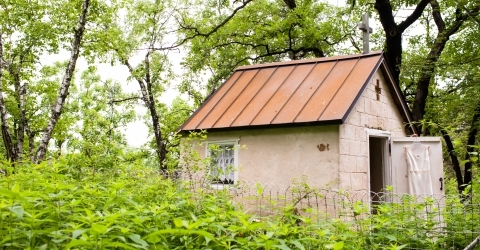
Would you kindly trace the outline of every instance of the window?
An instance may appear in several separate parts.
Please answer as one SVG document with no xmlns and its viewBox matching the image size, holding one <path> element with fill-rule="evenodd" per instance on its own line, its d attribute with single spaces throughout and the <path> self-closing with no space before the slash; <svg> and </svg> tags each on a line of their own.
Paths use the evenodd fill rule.
<svg viewBox="0 0 480 250">
<path fill-rule="evenodd" d="M 234 184 L 237 178 L 238 156 L 238 141 L 222 141 L 220 142 L 211 142 L 207 144 L 207 156 L 209 156 L 211 160 L 210 165 L 209 174 L 211 178 L 211 184 L 229 185 Z"/>
</svg>

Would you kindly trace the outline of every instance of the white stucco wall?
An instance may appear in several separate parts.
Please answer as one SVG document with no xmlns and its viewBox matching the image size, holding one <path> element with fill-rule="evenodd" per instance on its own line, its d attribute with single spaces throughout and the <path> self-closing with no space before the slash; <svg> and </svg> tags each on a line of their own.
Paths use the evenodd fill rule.
<svg viewBox="0 0 480 250">
<path fill-rule="evenodd" d="M 254 183 L 255 182 L 276 186 L 280 189 L 290 186 L 295 179 L 300 180 L 304 175 L 310 187 L 325 188 L 338 188 L 339 136 L 338 125 L 318 126 L 264 129 L 251 129 L 243 131 L 213 132 L 208 133 L 206 141 L 239 140 L 239 144 L 243 147 L 238 151 L 239 158 L 238 179 Z M 197 146 L 195 150 L 204 158 L 206 151 L 204 146 Z M 323 151 L 319 151 L 320 143 L 327 147 Z"/>
<path fill-rule="evenodd" d="M 345 123 L 340 125 L 339 132 L 340 136 L 339 143 L 339 153 L 340 157 L 339 162 L 339 188 L 358 191 L 367 191 L 369 185 L 368 180 L 369 163 L 368 140 L 366 128 L 388 131 L 392 137 L 401 137 L 406 136 L 404 128 L 404 122 L 397 108 L 392 99 L 389 89 L 381 72 L 377 71 L 355 105 Z M 378 101 L 375 89 L 378 80 L 380 80 L 379 85 L 381 89 L 381 93 Z"/>
</svg>

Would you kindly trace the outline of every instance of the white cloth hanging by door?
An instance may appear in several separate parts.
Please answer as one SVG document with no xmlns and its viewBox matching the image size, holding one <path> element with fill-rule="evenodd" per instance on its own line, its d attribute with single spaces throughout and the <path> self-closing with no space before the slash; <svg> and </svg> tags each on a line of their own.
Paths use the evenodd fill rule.
<svg viewBox="0 0 480 250">
<path fill-rule="evenodd" d="M 430 166 L 429 151 L 429 147 L 418 143 L 414 143 L 404 147 L 405 153 L 408 169 L 408 176 L 409 188 L 410 194 L 421 195 L 433 195 L 433 187 L 431 177 Z"/>
</svg>

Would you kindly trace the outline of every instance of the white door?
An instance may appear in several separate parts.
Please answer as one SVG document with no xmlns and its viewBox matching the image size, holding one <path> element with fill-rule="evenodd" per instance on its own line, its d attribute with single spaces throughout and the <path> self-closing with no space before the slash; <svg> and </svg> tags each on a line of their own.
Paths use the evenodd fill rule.
<svg viewBox="0 0 480 250">
<path fill-rule="evenodd" d="M 391 137 L 391 157 L 392 179 L 392 185 L 394 189 L 394 193 L 401 194 L 428 195 L 432 194 L 436 197 L 442 198 L 445 194 L 442 148 L 440 137 Z"/>
</svg>

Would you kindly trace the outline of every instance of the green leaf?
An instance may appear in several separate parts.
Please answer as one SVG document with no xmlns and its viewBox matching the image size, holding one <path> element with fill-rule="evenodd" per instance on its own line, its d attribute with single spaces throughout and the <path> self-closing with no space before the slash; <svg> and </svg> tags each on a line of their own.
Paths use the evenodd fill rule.
<svg viewBox="0 0 480 250">
<path fill-rule="evenodd" d="M 170 234 L 177 235 L 190 235 L 194 234 L 202 236 L 206 239 L 208 239 L 215 242 L 218 242 L 216 238 L 211 234 L 205 231 L 201 230 L 195 230 L 177 229 L 162 229 L 164 230 L 159 230 L 144 237 L 145 238 L 147 238 L 159 235 L 166 235 Z"/>
<path fill-rule="evenodd" d="M 295 245 L 298 249 L 303 250 L 305 249 L 303 245 L 298 241 L 297 240 L 294 240 L 290 242 Z"/>
<path fill-rule="evenodd" d="M 91 228 L 96 232 L 100 234 L 102 234 L 106 233 L 108 228 L 107 227 L 107 226 L 100 224 L 94 223 Z"/>
<path fill-rule="evenodd" d="M 13 191 L 11 192 L 19 193 L 20 187 L 19 183 L 18 182 L 14 184 L 11 189 Z"/>
<path fill-rule="evenodd" d="M 12 206 L 14 207 L 10 207 L 9 210 L 16 215 L 19 220 L 23 219 L 24 210 L 22 206 Z"/>
<path fill-rule="evenodd" d="M 154 235 L 152 236 L 147 238 L 147 241 L 154 244 L 160 242 L 161 240 L 161 238 L 156 235 Z"/>
<path fill-rule="evenodd" d="M 291 250 L 291 248 L 285 245 L 274 245 L 274 247 L 279 249 L 286 250 Z"/>
<path fill-rule="evenodd" d="M 393 249 L 398 250 L 399 250 L 404 248 L 408 246 L 408 244 L 403 244 L 405 245 L 397 246 Z"/>
<path fill-rule="evenodd" d="M 113 242 L 105 244 L 105 246 L 113 247 L 118 248 L 129 249 L 133 250 L 137 249 L 137 248 L 132 247 L 124 243 L 118 242 Z"/>
<path fill-rule="evenodd" d="M 136 234 L 132 234 L 127 237 L 129 238 L 136 243 L 137 243 L 145 247 L 149 246 L 148 245 L 148 243 L 142 239 L 141 239 L 140 235 Z"/>
<path fill-rule="evenodd" d="M 81 235 L 86 231 L 88 230 L 86 229 L 77 229 L 76 231 L 75 229 L 72 233 L 72 238 L 75 239 L 79 236 Z"/>
<path fill-rule="evenodd" d="M 395 236 L 391 235 L 388 235 L 385 237 L 392 241 L 397 241 L 397 238 Z"/>
<path fill-rule="evenodd" d="M 325 246 L 328 249 L 339 250 L 343 249 L 344 245 L 344 242 L 342 241 L 338 241 L 340 242 L 337 242 L 333 244 L 329 244 Z"/>
<path fill-rule="evenodd" d="M 263 187 L 259 186 L 258 188 L 257 186 L 257 195 L 259 195 L 263 194 Z"/>
<path fill-rule="evenodd" d="M 18 192 L 14 192 L 10 190 L 6 189 L 0 188 L 0 195 L 4 196 L 11 199 L 24 199 Z"/>
<path fill-rule="evenodd" d="M 66 248 L 69 249 L 74 247 L 83 246 L 93 246 L 96 244 L 93 242 L 91 242 L 83 240 L 74 239 L 68 244 L 67 244 Z"/>
<path fill-rule="evenodd" d="M 175 227 L 179 228 L 183 226 L 184 223 L 182 219 L 176 218 L 175 217 L 173 221 L 175 226 Z"/>
<path fill-rule="evenodd" d="M 334 250 L 339 250 L 343 249 L 344 245 L 344 242 L 342 241 L 338 242 L 336 242 L 333 247 Z"/>
</svg>

